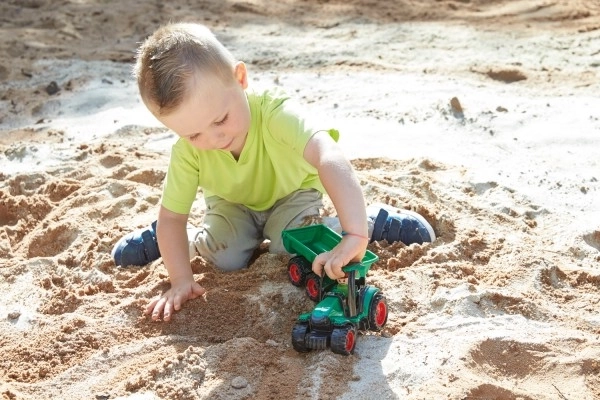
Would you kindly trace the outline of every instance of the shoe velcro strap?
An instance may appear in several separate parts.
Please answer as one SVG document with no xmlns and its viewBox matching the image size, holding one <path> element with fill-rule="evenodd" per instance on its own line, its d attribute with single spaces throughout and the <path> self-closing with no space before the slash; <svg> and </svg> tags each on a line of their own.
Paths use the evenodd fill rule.
<svg viewBox="0 0 600 400">
<path fill-rule="evenodd" d="M 389 243 L 400 241 L 402 241 L 400 236 L 401 234 L 402 226 L 402 222 L 397 218 L 392 218 L 394 217 L 390 218 L 390 222 L 389 227 L 386 238 L 387 239 Z"/>
<path fill-rule="evenodd" d="M 380 210 L 374 222 L 373 228 L 373 232 L 371 237 L 371 241 L 378 241 L 383 240 L 383 236 L 385 227 L 389 214 L 385 209 L 380 209 Z"/>
<path fill-rule="evenodd" d="M 157 242 L 152 232 L 148 230 L 144 230 L 141 234 L 144 245 L 145 252 L 149 260 L 155 260 L 159 258 L 160 254 Z"/>
</svg>

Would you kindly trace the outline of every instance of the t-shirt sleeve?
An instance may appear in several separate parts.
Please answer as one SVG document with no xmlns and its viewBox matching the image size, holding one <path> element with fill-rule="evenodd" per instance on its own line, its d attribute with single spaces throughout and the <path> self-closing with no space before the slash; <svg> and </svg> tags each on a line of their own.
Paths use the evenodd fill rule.
<svg viewBox="0 0 600 400">
<path fill-rule="evenodd" d="M 181 214 L 189 214 L 197 193 L 199 182 L 198 162 L 194 163 L 195 158 L 191 146 L 181 139 L 176 142 L 172 149 L 169 165 L 163 189 L 163 193 L 161 202 L 162 206 L 170 211 Z"/>
<path fill-rule="evenodd" d="M 274 140 L 291 148 L 300 155 L 302 155 L 307 143 L 314 134 L 320 131 L 327 131 L 336 142 L 339 138 L 339 133 L 337 130 L 328 128 L 319 118 L 311 117 L 299 104 L 284 96 L 275 99 L 268 105 L 266 114 L 267 120 L 267 130 Z"/>
</svg>

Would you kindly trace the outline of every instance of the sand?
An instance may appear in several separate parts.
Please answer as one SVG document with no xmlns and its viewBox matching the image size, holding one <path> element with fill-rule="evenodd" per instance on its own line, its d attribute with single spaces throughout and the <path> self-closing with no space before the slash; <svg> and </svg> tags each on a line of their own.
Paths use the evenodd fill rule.
<svg viewBox="0 0 600 400">
<path fill-rule="evenodd" d="M 0 394 L 6 399 L 600 399 L 600 123 L 598 114 L 600 83 L 600 7 L 596 0 L 533 0 L 263 1 L 86 1 L 10 0 L 0 3 L 0 293 Z M 208 24 L 236 56 L 248 63 L 251 87 L 281 86 L 295 95 L 310 113 L 330 119 L 342 133 L 341 143 L 356 169 L 368 202 L 382 202 L 420 212 L 432 223 L 439 239 L 424 245 L 373 243 L 368 247 L 381 258 L 370 270 L 368 283 L 381 288 L 389 300 L 390 318 L 383 332 L 359 335 L 355 354 L 346 357 L 322 350 L 299 355 L 291 346 L 291 329 L 298 314 L 314 306 L 301 290 L 287 282 L 286 257 L 261 251 L 248 269 L 232 274 L 219 273 L 198 256 L 193 261 L 194 276 L 207 290 L 206 298 L 189 301 L 170 323 L 152 322 L 142 314 L 143 306 L 170 286 L 161 260 L 143 268 L 116 269 L 109 254 L 113 244 L 127 232 L 155 220 L 170 149 L 175 138 L 142 107 L 129 71 L 137 43 L 166 21 L 193 21 Z M 203 205 L 200 193 L 190 220 L 202 222 Z M 335 213 L 328 202 L 326 215 Z"/>
</svg>

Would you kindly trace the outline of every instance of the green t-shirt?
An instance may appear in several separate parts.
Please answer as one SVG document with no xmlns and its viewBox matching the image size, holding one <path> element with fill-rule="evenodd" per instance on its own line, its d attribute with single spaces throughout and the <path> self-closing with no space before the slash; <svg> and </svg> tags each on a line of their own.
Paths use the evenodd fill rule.
<svg viewBox="0 0 600 400">
<path fill-rule="evenodd" d="M 260 211 L 268 209 L 278 200 L 300 189 L 313 188 L 325 192 L 316 170 L 302 157 L 305 147 L 311 137 L 318 131 L 327 131 L 334 140 L 338 140 L 340 134 L 337 130 L 320 127 L 300 116 L 291 100 L 281 91 L 266 91 L 262 93 L 247 92 L 251 115 L 251 124 L 245 144 L 238 161 L 226 150 L 199 150 L 183 139 L 179 139 L 173 146 L 168 170 L 163 190 L 162 205 L 167 209 L 175 213 L 188 214 L 194 201 L 199 187 L 203 189 L 205 197 L 216 195 L 230 202 L 242 204 L 253 210 Z"/>
</svg>

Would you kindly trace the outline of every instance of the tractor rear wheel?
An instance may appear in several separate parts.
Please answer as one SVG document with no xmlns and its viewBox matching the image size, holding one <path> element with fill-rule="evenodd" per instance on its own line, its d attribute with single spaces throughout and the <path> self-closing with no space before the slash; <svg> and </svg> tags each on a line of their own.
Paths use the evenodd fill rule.
<svg viewBox="0 0 600 400">
<path fill-rule="evenodd" d="M 380 331 L 385 325 L 387 321 L 388 315 L 388 309 L 386 297 L 381 292 L 377 292 L 373 297 L 370 305 L 368 318 L 369 320 L 369 330 L 376 331 Z"/>
</svg>

